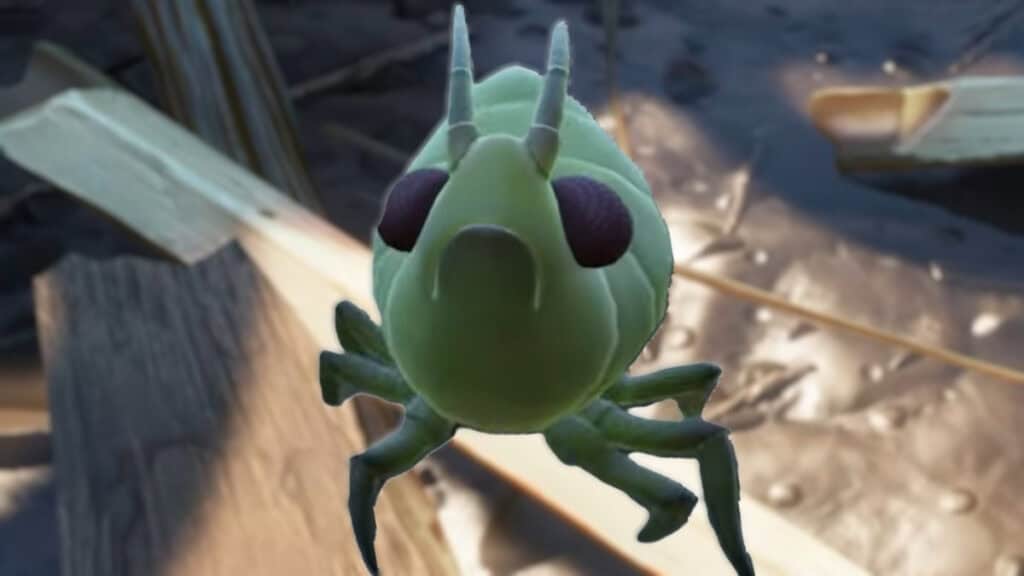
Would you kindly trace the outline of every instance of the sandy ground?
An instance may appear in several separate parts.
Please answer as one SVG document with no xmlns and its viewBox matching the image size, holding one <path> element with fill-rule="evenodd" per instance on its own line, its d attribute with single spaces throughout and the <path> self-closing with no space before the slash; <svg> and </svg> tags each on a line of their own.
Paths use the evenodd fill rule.
<svg viewBox="0 0 1024 576">
<path fill-rule="evenodd" d="M 700 240 L 704 230 L 742 202 L 741 247 L 721 254 L 707 266 L 814 303 L 1011 363 L 1024 337 L 1020 296 L 1024 280 L 1024 205 L 1018 169 L 930 174 L 855 182 L 836 175 L 827 145 L 806 120 L 803 103 L 815 87 L 850 82 L 890 85 L 943 78 L 953 63 L 971 73 L 1020 73 L 1024 59 L 1021 8 L 1008 0 L 965 3 L 952 0 L 835 2 L 823 0 L 749 1 L 645 0 L 632 3 L 624 19 L 620 67 L 639 162 L 680 236 Z M 887 544 L 856 536 L 858 527 L 824 527 L 829 518 L 855 524 L 872 510 L 845 500 L 814 500 L 815 487 L 848 488 L 810 476 L 779 484 L 781 472 L 801 468 L 757 446 L 786 447 L 799 440 L 810 455 L 850 437 L 848 474 L 872 470 L 874 460 L 854 457 L 871 451 L 875 437 L 847 434 L 893 406 L 929 406 L 933 427 L 909 426 L 883 440 L 893 457 L 915 464 L 902 478 L 929 477 L 977 483 L 988 460 L 1002 462 L 988 478 L 1021 478 L 1021 448 L 1004 442 L 1013 428 L 981 431 L 972 422 L 996 409 L 999 426 L 1012 426 L 1024 404 L 1020 394 L 929 363 L 892 359 L 892 351 L 818 332 L 798 346 L 779 345 L 774 333 L 800 334 L 801 326 L 777 325 L 756 309 L 680 288 L 672 301 L 679 311 L 661 338 L 661 348 L 686 350 L 651 358 L 651 365 L 695 357 L 720 362 L 737 375 L 816 360 L 817 374 L 803 379 L 783 407 L 769 402 L 756 423 L 737 435 L 740 451 L 750 453 L 743 483 L 769 501 L 802 485 L 804 507 L 779 498 L 782 509 L 879 574 L 1011 574 L 1024 552 L 1004 537 L 1011 524 L 983 514 L 958 528 L 992 535 L 947 573 L 893 549 L 913 539 L 905 533 Z M 332 124 L 355 130 L 411 153 L 438 118 L 443 101 L 444 48 L 409 63 L 390 67 L 364 82 L 296 103 L 310 165 L 336 223 L 365 239 L 388 184 L 401 167 L 332 136 Z M 0 160 L 0 292 L 0 366 L 31 366 L 36 352 L 28 279 L 71 248 L 100 257 L 132 248 L 124 236 L 57 194 L 40 194 L 9 207 L 4 203 L 32 180 Z M 382 2 L 258 1 L 265 26 L 289 82 L 296 83 L 448 25 L 446 13 L 434 11 L 399 21 Z M 0 83 L 17 79 L 31 43 L 41 37 L 57 41 L 150 99 L 153 94 L 150 71 L 127 17 L 113 0 L 0 1 Z M 467 1 L 478 77 L 509 63 L 541 66 L 547 29 L 557 17 L 568 17 L 574 40 L 573 94 L 597 112 L 605 105 L 602 33 L 589 2 L 566 0 Z M 505 574 L 532 567 L 568 573 L 626 573 L 610 559 L 534 511 L 476 538 L 469 544 L 492 543 L 464 563 L 478 573 Z M 10 521 L 0 522 L 0 573 L 57 573 L 53 491 L 39 470 L 3 471 L 3 483 L 32 486 Z M 0 400 L 15 398 L 0 416 L 0 429 L 45 427 L 45 420 L 31 415 L 42 402 L 37 380 L 11 369 L 0 373 Z M 522 504 L 508 487 L 482 486 L 477 471 L 442 453 L 435 474 L 453 485 L 474 486 L 484 495 L 448 501 L 490 514 Z M 979 484 L 982 513 L 1001 505 L 999 485 Z M 898 494 L 875 512 L 908 530 L 899 520 Z M 932 531 L 925 540 L 930 547 L 948 546 L 952 535 Z M 1000 330 L 974 330 L 985 313 L 997 317 Z M 949 453 L 961 454 L 956 466 L 937 469 L 931 464 Z M 858 482 L 851 493 L 869 503 L 870 482 Z M 749 180 L 741 196 L 734 192 L 736 177 L 746 169 Z M 975 407 L 961 413 L 943 390 Z M 541 537 L 514 526 L 553 526 Z M 722 383 L 726 393 L 742 388 L 740 376 Z M 976 479 L 956 476 L 967 467 L 979 471 Z M 967 440 L 955 441 L 949 429 L 960 430 Z M 934 486 L 934 501 L 942 501 L 942 486 Z M 26 540 L 38 556 L 24 557 Z"/>
</svg>

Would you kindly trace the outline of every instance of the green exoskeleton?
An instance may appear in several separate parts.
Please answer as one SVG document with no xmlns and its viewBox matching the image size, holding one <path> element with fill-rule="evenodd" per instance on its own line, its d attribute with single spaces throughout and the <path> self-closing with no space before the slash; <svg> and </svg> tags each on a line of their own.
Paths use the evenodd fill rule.
<svg viewBox="0 0 1024 576">
<path fill-rule="evenodd" d="M 366 565 L 376 575 L 374 504 L 386 480 L 406 471 L 452 438 L 459 426 L 500 434 L 542 433 L 556 457 L 621 490 L 650 513 L 637 539 L 652 543 L 683 527 L 698 499 L 677 482 L 638 465 L 627 456 L 631 452 L 698 459 L 710 520 L 725 554 L 739 575 L 754 574 L 742 537 L 736 460 L 727 430 L 699 417 L 721 371 L 712 364 L 686 365 L 635 377 L 625 373 L 665 316 L 673 259 L 666 227 L 642 174 L 578 102 L 567 95 L 570 55 L 566 23 L 553 27 L 545 76 L 518 66 L 507 67 L 474 85 L 468 34 L 461 5 L 454 8 L 447 119 L 435 130 L 390 191 L 374 240 L 374 296 L 381 313 L 382 327 L 349 302 L 340 303 L 335 319 L 344 354 L 322 352 L 320 375 L 324 400 L 334 406 L 357 394 L 370 394 L 405 406 L 401 427 L 351 460 L 349 508 L 355 534 Z M 630 414 L 626 409 L 674 398 L 684 417 L 678 421 L 653 421 Z"/>
</svg>

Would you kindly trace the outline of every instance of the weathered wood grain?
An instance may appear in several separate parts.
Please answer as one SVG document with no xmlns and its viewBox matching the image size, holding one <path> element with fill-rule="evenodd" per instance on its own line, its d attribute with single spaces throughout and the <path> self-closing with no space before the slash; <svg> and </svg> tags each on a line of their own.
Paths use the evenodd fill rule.
<svg viewBox="0 0 1024 576">
<path fill-rule="evenodd" d="M 36 281 L 35 292 L 42 350 L 49 381 L 64 575 L 69 576 L 123 574 L 267 574 L 359 574 L 363 569 L 346 514 L 347 458 L 365 442 L 350 409 L 327 410 L 316 388 L 317 345 L 236 244 L 231 244 L 192 268 L 128 257 L 104 262 L 72 257 Z M 378 506 L 378 545 L 383 569 L 389 574 L 452 574 L 455 569 L 433 519 L 410 515 L 389 489 Z"/>
</svg>

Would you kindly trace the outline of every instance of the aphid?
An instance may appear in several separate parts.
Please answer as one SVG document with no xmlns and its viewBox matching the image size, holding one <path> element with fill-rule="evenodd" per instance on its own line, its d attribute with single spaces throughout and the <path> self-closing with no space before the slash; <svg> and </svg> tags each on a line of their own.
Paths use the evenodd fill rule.
<svg viewBox="0 0 1024 576">
<path fill-rule="evenodd" d="M 546 76 L 518 66 L 505 67 L 478 84 L 473 83 L 468 34 L 461 5 L 454 8 L 447 120 L 439 125 L 390 191 L 374 240 L 374 296 L 382 316 L 382 328 L 349 301 L 339 304 L 335 322 L 344 354 L 321 353 L 321 382 L 324 401 L 335 406 L 356 394 L 370 394 L 405 406 L 401 427 L 351 460 L 349 510 L 359 548 L 371 573 L 376 574 L 374 505 L 383 484 L 449 441 L 460 426 L 497 434 L 541 433 L 558 458 L 621 490 L 650 513 L 637 538 L 645 543 L 659 540 L 684 526 L 698 498 L 685 487 L 630 460 L 628 452 L 698 459 L 711 522 L 722 548 L 739 575 L 755 573 L 743 542 L 738 506 L 739 486 L 734 451 L 726 429 L 700 419 L 701 410 L 721 371 L 715 364 L 693 364 L 633 377 L 625 373 L 665 316 L 673 259 L 667 229 L 640 170 L 623 154 L 580 103 L 567 96 L 570 57 L 567 24 L 558 21 L 552 31 Z M 632 415 L 625 409 L 674 398 L 684 416 L 680 421 L 652 421 Z"/>
</svg>

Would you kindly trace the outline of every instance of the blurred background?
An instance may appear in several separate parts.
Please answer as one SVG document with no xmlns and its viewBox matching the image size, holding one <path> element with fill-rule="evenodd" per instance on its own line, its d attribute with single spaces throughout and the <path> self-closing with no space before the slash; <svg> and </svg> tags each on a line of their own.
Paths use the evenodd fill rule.
<svg viewBox="0 0 1024 576">
<path fill-rule="evenodd" d="M 1024 181 L 1020 167 L 953 168 L 851 178 L 837 172 L 831 145 L 812 125 L 806 106 L 813 91 L 834 85 L 902 86 L 970 74 L 1015 76 L 1024 72 L 1024 4 L 1007 0 L 865 0 L 852 3 L 821 0 L 623 0 L 618 12 L 614 77 L 605 58 L 609 40 L 599 2 L 587 0 L 466 0 L 477 79 L 511 62 L 542 70 L 549 28 L 558 17 L 569 20 L 574 58 L 570 91 L 608 128 L 614 125 L 608 97 L 610 75 L 617 85 L 632 155 L 644 172 L 669 225 L 676 255 L 705 272 L 741 281 L 809 307 L 1017 369 L 1024 369 Z M 640 372 L 685 362 L 712 361 L 726 370 L 706 416 L 733 428 L 745 493 L 867 571 L 882 576 L 1024 575 L 1024 436 L 1024 387 L 864 337 L 840 332 L 678 278 L 673 284 L 668 318 L 635 367 Z M 383 1 L 257 0 L 247 5 L 273 59 L 267 83 L 284 87 L 294 124 L 295 155 L 305 174 L 264 175 L 280 187 L 312 190 L 328 219 L 362 242 L 368 239 L 389 184 L 443 114 L 451 2 L 432 0 Z M 61 549 L 47 395 L 31 287 L 32 279 L 72 251 L 94 258 L 149 253 L 136 239 L 59 190 L 0 158 L 0 574 L 59 574 Z M 524 492 L 446 447 L 416 472 L 435 503 L 458 566 L 464 574 L 634 574 L 637 569 L 549 511 Z M 161 3 L 102 0 L 0 0 L 0 84 L 11 87 L 22 79 L 37 41 L 51 41 L 157 107 L 174 110 L 167 64 L 154 65 L 154 55 L 174 50 L 174 42 L 154 48 Z M 202 116 L 179 102 L 177 117 L 202 134 Z M 654 406 L 647 415 L 670 417 L 663 406 Z"/>
</svg>

